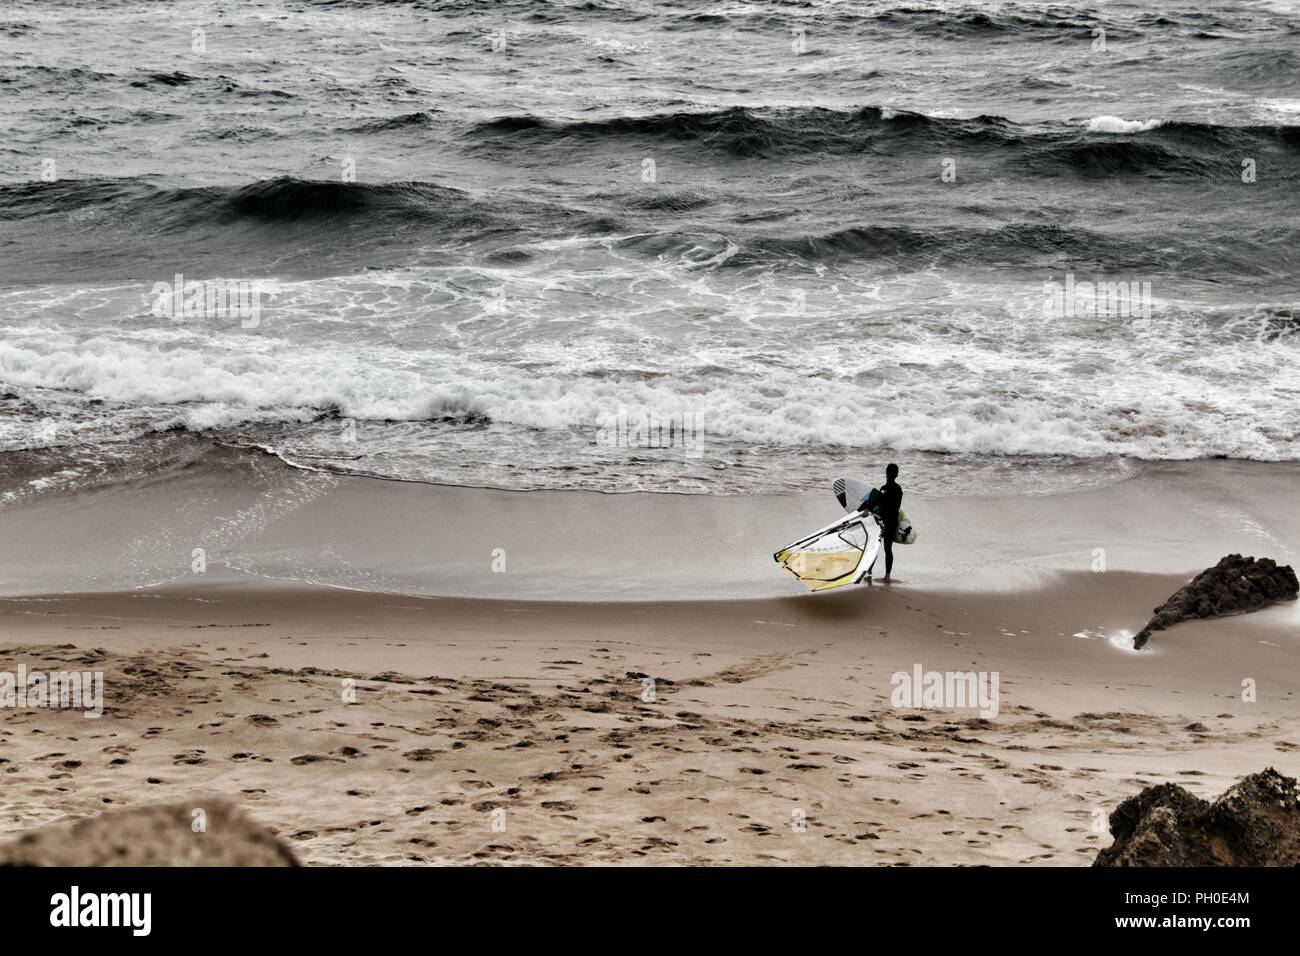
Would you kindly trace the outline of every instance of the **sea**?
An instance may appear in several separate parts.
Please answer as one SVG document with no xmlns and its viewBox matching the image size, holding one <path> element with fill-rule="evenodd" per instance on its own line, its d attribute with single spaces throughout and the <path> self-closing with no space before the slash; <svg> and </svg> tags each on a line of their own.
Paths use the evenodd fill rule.
<svg viewBox="0 0 1300 956">
<path fill-rule="evenodd" d="M 874 476 L 896 460 L 906 488 L 928 494 L 1051 493 L 1121 480 L 1152 461 L 1224 458 L 1290 462 L 1300 457 L 1300 3 L 1257 0 L 1054 3 L 899 0 L 539 0 L 384 2 L 377 0 L 3 0 L 0 22 L 0 505 L 186 468 L 218 446 L 277 456 L 294 468 L 477 487 L 737 495 L 826 493 L 837 474 Z"/>
</svg>

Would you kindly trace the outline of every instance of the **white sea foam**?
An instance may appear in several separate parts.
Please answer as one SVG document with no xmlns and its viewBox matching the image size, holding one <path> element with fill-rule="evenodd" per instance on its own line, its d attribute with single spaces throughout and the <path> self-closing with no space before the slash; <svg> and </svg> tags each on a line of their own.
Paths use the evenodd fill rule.
<svg viewBox="0 0 1300 956">
<path fill-rule="evenodd" d="M 654 345 L 628 349 L 628 371 L 606 370 L 616 357 L 596 351 L 585 356 L 555 344 L 534 343 L 518 365 L 436 350 L 400 350 L 372 345 L 358 350 L 325 343 L 249 351 L 236 348 L 189 347 L 98 337 L 78 346 L 58 334 L 0 343 L 0 378 L 37 400 L 45 388 L 127 407 L 154 406 L 196 430 L 250 422 L 303 422 L 329 411 L 362 421 L 494 421 L 538 429 L 591 429 L 622 406 L 701 415 L 707 434 L 756 445 L 870 447 L 965 453 L 1183 458 L 1224 454 L 1236 457 L 1285 458 L 1295 455 L 1295 436 L 1274 423 L 1299 420 L 1294 374 L 1275 367 L 1269 352 L 1220 349 L 1214 363 L 1168 368 L 1155 331 L 1139 368 L 1114 366 L 1105 349 L 1096 349 L 1088 375 L 1072 374 L 1089 355 L 1068 342 L 1008 343 L 1001 351 L 922 334 L 913 342 L 846 343 L 834 349 L 811 346 L 793 364 L 757 362 L 742 344 L 711 349 L 706 357 L 652 355 Z M 1239 382 L 1223 381 L 1217 394 L 1206 382 L 1232 366 L 1255 365 L 1257 373 Z M 657 364 L 660 370 L 648 377 L 632 370 Z"/>
<path fill-rule="evenodd" d="M 907 278 L 805 279 L 795 300 L 788 276 L 712 272 L 668 259 L 652 270 L 602 259 L 603 271 L 586 276 L 544 260 L 526 269 L 436 274 L 382 273 L 284 284 L 272 311 L 256 331 L 232 322 L 177 322 L 150 316 L 132 289 L 28 289 L 0 295 L 0 313 L 22 317 L 0 343 L 0 383 L 36 405 L 0 421 L 0 450 L 120 440 L 178 423 L 196 430 L 284 424 L 274 436 L 246 429 L 247 441 L 297 449 L 303 456 L 400 477 L 441 479 L 463 462 L 527 461 L 530 473 L 553 468 L 559 485 L 581 460 L 581 478 L 618 476 L 633 457 L 592 448 L 599 425 L 624 408 L 700 421 L 709 451 L 703 469 L 739 466 L 728 479 L 737 488 L 791 465 L 788 457 L 875 448 L 959 455 L 1291 459 L 1300 456 L 1300 335 L 1278 332 L 1285 302 L 1270 311 L 1235 305 L 1206 312 L 1156 297 L 1151 320 L 1092 315 L 1087 321 L 1043 321 L 1041 285 L 979 286 L 927 273 Z M 366 424 L 362 446 L 338 447 L 338 417 Z M 589 253 L 566 248 L 548 254 L 563 258 Z M 60 423 L 53 439 L 40 438 L 51 421 Z"/>
<path fill-rule="evenodd" d="M 1287 118 L 1294 118 L 1300 115 L 1300 99 L 1267 99 L 1259 101 L 1258 108 L 1267 116 L 1273 116 Z"/>
<path fill-rule="evenodd" d="M 1090 118 L 1086 123 L 1088 131 L 1093 132 L 1127 134 L 1152 130 L 1162 125 L 1162 121 L 1157 119 L 1151 119 L 1143 121 L 1127 120 L 1117 116 L 1109 115 Z"/>
</svg>

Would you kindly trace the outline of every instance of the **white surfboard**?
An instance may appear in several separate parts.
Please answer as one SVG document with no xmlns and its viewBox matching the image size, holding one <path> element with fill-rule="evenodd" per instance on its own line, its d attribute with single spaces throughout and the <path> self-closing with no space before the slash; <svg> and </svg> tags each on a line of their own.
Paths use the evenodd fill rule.
<svg viewBox="0 0 1300 956">
<path fill-rule="evenodd" d="M 875 487 L 860 479 L 843 477 L 834 480 L 833 489 L 837 499 L 846 512 L 851 513 L 857 511 Z M 917 538 L 917 531 L 912 522 L 907 518 L 905 510 L 900 508 L 898 525 L 893 543 L 902 544 L 913 544 Z"/>
<path fill-rule="evenodd" d="M 833 485 L 834 492 L 841 505 L 848 512 L 857 511 L 875 487 L 862 480 L 854 478 L 837 478 Z"/>
</svg>

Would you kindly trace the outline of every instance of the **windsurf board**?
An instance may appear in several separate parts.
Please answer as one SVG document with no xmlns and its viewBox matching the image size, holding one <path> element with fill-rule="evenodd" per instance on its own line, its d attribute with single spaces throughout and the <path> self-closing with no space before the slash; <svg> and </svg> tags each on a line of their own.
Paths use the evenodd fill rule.
<svg viewBox="0 0 1300 956">
<path fill-rule="evenodd" d="M 841 506 L 849 513 L 856 512 L 876 488 L 861 479 L 841 477 L 836 479 L 833 484 L 833 491 Z M 894 543 L 907 545 L 915 542 L 917 538 L 916 528 L 907 517 L 905 510 L 900 508 L 898 525 L 894 538 Z"/>
</svg>

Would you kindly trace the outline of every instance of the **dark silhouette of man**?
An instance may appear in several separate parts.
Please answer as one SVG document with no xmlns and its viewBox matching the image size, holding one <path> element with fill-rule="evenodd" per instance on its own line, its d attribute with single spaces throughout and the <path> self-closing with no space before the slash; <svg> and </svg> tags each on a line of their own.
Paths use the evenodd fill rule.
<svg viewBox="0 0 1300 956">
<path fill-rule="evenodd" d="M 883 527 L 882 538 L 886 561 L 884 583 L 890 583 L 893 560 L 892 548 L 899 523 L 899 515 L 903 494 L 902 490 L 895 480 L 899 471 L 897 464 L 889 463 L 886 469 L 886 482 L 883 487 L 872 492 L 863 503 L 859 511 L 875 513 L 879 517 Z"/>
</svg>

